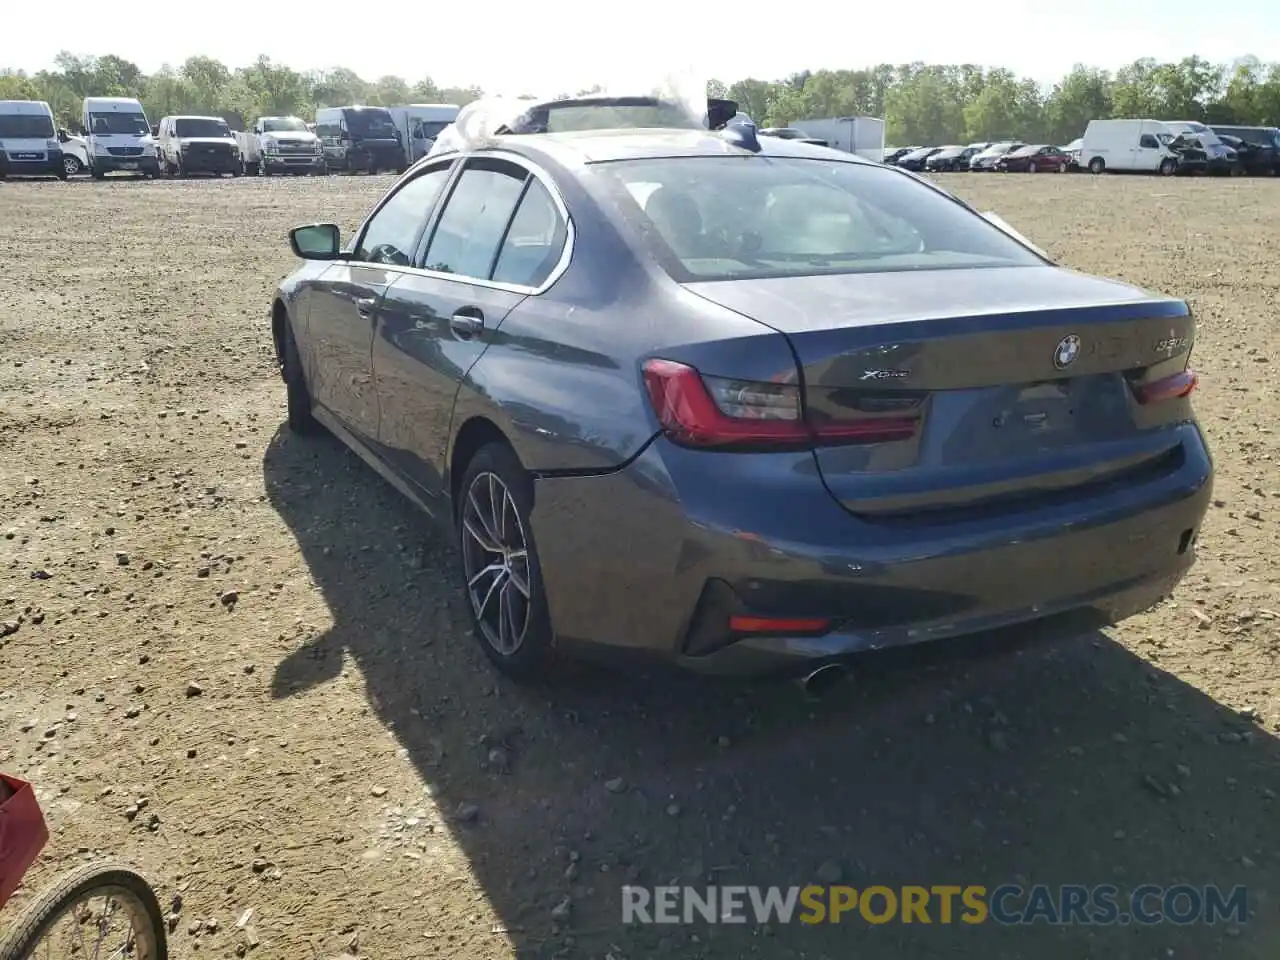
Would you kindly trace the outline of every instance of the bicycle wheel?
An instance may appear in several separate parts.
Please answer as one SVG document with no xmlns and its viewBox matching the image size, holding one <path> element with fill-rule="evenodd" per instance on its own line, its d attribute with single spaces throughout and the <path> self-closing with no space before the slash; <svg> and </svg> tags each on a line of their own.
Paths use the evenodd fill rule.
<svg viewBox="0 0 1280 960">
<path fill-rule="evenodd" d="M 146 879 L 127 865 L 108 862 L 84 865 L 70 873 L 36 898 L 0 945 L 0 960 L 44 960 L 50 958 L 128 957 L 132 960 L 168 960 L 167 939 L 164 920 L 157 896 Z"/>
</svg>

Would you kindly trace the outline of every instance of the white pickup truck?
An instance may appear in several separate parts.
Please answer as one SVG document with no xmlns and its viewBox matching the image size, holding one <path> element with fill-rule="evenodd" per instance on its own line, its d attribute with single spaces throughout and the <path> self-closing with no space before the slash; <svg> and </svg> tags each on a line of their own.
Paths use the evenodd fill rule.
<svg viewBox="0 0 1280 960">
<path fill-rule="evenodd" d="M 249 175 L 281 173 L 325 174 L 327 169 L 319 138 L 311 131 L 303 120 L 297 117 L 264 117 L 256 120 L 250 130 L 236 133 L 244 165 L 244 172 Z"/>
</svg>

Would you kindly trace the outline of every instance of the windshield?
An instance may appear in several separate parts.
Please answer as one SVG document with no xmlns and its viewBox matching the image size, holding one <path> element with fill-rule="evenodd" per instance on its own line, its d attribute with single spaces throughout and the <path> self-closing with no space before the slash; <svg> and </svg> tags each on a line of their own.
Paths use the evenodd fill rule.
<svg viewBox="0 0 1280 960">
<path fill-rule="evenodd" d="M 1009 152 L 1009 157 L 1021 157 L 1034 155 L 1042 148 L 1037 145 L 1025 146 Z"/>
<path fill-rule="evenodd" d="M 307 126 L 303 121 L 295 117 L 286 118 L 267 118 L 263 120 L 262 124 L 264 133 L 287 132 L 307 132 Z"/>
<path fill-rule="evenodd" d="M 222 120 L 210 118 L 177 118 L 174 123 L 175 136 L 182 138 L 228 138 L 232 136 L 227 124 Z"/>
<path fill-rule="evenodd" d="M 90 133 L 100 135 L 113 134 L 142 136 L 150 133 L 150 128 L 144 114 L 140 112 L 121 112 L 90 113 Z"/>
<path fill-rule="evenodd" d="M 591 169 L 612 183 L 621 208 L 676 282 L 996 266 L 1041 265 L 1042 261 L 1017 242 L 950 197 L 891 168 L 878 165 L 757 155 L 748 157 L 686 157 L 615 161 L 593 164 Z"/>
<path fill-rule="evenodd" d="M 366 139 L 397 139 L 397 131 L 389 114 L 383 110 L 347 110 L 345 116 L 349 132 L 356 137 Z"/>
<path fill-rule="evenodd" d="M 0 119 L 0 139 L 11 138 L 49 139 L 55 136 L 53 123 L 50 117 L 46 114 L 1 114 Z"/>
</svg>

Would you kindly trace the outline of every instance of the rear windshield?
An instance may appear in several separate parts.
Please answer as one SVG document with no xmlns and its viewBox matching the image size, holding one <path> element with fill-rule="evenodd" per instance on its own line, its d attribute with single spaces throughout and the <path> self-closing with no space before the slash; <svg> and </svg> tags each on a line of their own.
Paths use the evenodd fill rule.
<svg viewBox="0 0 1280 960">
<path fill-rule="evenodd" d="M 180 118 L 175 120 L 175 135 L 181 138 L 213 138 L 230 137 L 231 135 L 228 125 L 223 120 L 198 118 Z"/>
<path fill-rule="evenodd" d="M 94 134 L 146 135 L 151 133 L 144 114 L 140 112 L 113 112 L 89 113 L 90 128 L 88 132 Z"/>
<path fill-rule="evenodd" d="M 0 140 L 7 138 L 14 138 L 48 139 L 54 137 L 54 127 L 51 118 L 46 114 L 0 114 Z"/>
<path fill-rule="evenodd" d="M 609 181 L 625 214 L 676 282 L 711 280 L 1044 264 L 1034 254 L 955 200 L 890 167 L 849 162 L 756 155 L 748 157 L 689 157 L 627 160 L 592 164 L 592 170 Z"/>
</svg>

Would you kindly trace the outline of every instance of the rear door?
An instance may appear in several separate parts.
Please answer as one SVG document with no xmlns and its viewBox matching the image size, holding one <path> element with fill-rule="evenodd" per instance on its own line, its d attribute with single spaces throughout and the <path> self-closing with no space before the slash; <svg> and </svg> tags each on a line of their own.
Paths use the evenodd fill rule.
<svg viewBox="0 0 1280 960">
<path fill-rule="evenodd" d="M 494 340 L 506 315 L 541 284 L 555 262 L 546 245 L 538 246 L 537 238 L 546 235 L 547 216 L 557 217 L 547 186 L 526 166 L 512 160 L 481 156 L 468 159 L 453 183 L 412 270 L 405 272 L 390 289 L 380 318 L 374 356 L 382 408 L 379 443 L 386 457 L 430 496 L 441 494 L 452 413 L 460 382 Z"/>
</svg>

